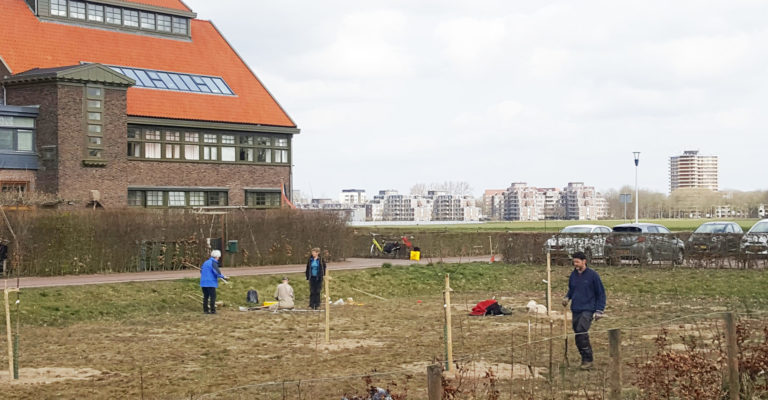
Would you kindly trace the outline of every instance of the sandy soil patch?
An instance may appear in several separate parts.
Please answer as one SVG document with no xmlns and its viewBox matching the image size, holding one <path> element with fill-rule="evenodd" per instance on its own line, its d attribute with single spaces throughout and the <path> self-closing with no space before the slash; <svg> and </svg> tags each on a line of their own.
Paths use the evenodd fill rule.
<svg viewBox="0 0 768 400">
<path fill-rule="evenodd" d="M 88 380 L 93 378 L 102 374 L 102 372 L 94 369 L 86 368 L 64 368 L 48 367 L 46 368 L 21 368 L 19 372 L 19 380 L 13 380 L 11 384 L 48 384 L 68 380 Z M 9 384 L 9 378 L 8 371 L 0 371 L 0 386 Z"/>
</svg>

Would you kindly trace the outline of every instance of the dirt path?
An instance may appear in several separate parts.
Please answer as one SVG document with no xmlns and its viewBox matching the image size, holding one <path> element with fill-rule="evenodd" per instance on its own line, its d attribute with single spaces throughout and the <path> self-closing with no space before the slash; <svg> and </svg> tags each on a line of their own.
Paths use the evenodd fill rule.
<svg viewBox="0 0 768 400">
<path fill-rule="evenodd" d="M 65 286 L 75 286 L 93 284 L 171 280 L 199 277 L 199 270 L 180 270 L 178 271 L 158 271 L 127 273 L 80 275 L 53 277 L 32 277 L 20 278 L 19 288 L 31 288 Z M 292 264 L 290 265 L 247 267 L 222 268 L 222 273 L 230 277 L 261 275 L 272 275 L 305 272 L 305 264 Z M 328 263 L 328 267 L 331 271 L 336 270 L 350 270 L 380 267 L 384 263 L 389 263 L 393 265 L 410 265 L 417 262 L 400 259 L 380 259 L 350 258 L 344 261 Z M 446 263 L 452 263 L 478 261 L 488 261 L 491 256 L 477 256 L 473 257 L 448 257 L 441 259 Z M 9 280 L 9 286 L 15 286 L 15 280 Z M 419 264 L 425 264 L 429 261 L 423 260 Z M 434 259 L 431 261 L 436 262 L 440 260 Z"/>
</svg>

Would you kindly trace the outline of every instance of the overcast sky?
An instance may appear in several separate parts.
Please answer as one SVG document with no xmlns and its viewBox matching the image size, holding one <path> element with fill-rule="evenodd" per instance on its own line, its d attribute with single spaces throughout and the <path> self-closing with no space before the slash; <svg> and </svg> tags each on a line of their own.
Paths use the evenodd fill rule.
<svg viewBox="0 0 768 400">
<path fill-rule="evenodd" d="M 633 151 L 641 151 L 639 177 L 641 188 L 668 191 L 668 157 L 689 149 L 720 157 L 720 189 L 767 190 L 766 168 L 768 107 L 768 1 L 508 1 L 396 0 L 390 1 L 184 0 L 203 19 L 211 19 L 302 129 L 293 141 L 294 187 L 307 195 L 336 198 L 343 187 L 373 190 L 392 188 L 407 192 L 414 183 L 468 181 L 478 195 L 485 189 L 508 187 L 511 182 L 522 181 L 540 187 L 560 187 L 577 180 L 604 190 L 634 184 Z"/>
</svg>

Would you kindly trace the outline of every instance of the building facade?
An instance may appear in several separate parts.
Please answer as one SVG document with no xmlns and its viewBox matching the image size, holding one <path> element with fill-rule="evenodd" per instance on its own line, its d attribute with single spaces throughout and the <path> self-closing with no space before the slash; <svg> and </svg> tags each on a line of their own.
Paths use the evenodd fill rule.
<svg viewBox="0 0 768 400">
<path fill-rule="evenodd" d="M 343 204 L 364 204 L 367 200 L 366 191 L 361 189 L 343 189 L 339 196 L 339 202 Z"/>
<path fill-rule="evenodd" d="M 714 191 L 718 191 L 718 157 L 699 155 L 699 151 L 686 151 L 681 155 L 670 157 L 669 167 L 670 173 L 670 193 L 678 189 L 706 189 Z"/>
<path fill-rule="evenodd" d="M 505 220 L 518 221 L 530 221 L 550 219 L 594 220 L 607 217 L 607 201 L 591 186 L 586 186 L 581 182 L 570 182 L 564 189 L 550 188 L 539 188 L 531 186 L 523 182 L 515 182 L 504 192 L 503 213 Z"/>
<path fill-rule="evenodd" d="M 289 197 L 292 183 L 292 141 L 300 130 L 211 22 L 197 19 L 195 14 L 179 0 L 148 1 L 0 0 L 0 83 L 4 90 L 4 106 L 34 106 L 38 112 L 34 122 L 32 151 L 38 159 L 21 167 L 17 161 L 28 148 L 24 134 L 15 154 L 0 153 L 0 182 L 23 182 L 28 188 L 55 195 L 62 203 L 77 206 L 173 208 L 216 206 L 281 207 L 284 191 Z"/>
</svg>

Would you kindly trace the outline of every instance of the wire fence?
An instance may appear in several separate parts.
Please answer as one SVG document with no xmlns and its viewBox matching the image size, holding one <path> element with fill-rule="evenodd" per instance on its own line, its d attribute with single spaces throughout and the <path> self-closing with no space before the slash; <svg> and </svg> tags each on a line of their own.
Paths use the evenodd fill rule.
<svg viewBox="0 0 768 400">
<path fill-rule="evenodd" d="M 457 343 L 457 351 L 452 364 L 447 365 L 445 360 L 433 360 L 412 364 L 410 368 L 402 368 L 343 376 L 267 382 L 238 386 L 194 397 L 198 399 L 345 399 L 349 400 L 422 399 L 554 399 L 675 398 L 722 399 L 729 395 L 728 328 L 723 311 L 679 316 L 664 321 L 632 326 L 615 326 L 609 321 L 596 322 L 588 333 L 594 356 L 594 365 L 588 370 L 580 369 L 581 357 L 575 345 L 568 315 L 520 314 L 504 322 L 508 329 L 502 336 L 507 340 L 491 350 L 474 352 Z M 757 312 L 739 315 L 731 336 L 738 352 L 732 356 L 738 366 L 739 398 L 767 398 L 768 388 L 765 372 L 768 367 L 768 313 Z M 427 368 L 438 364 L 442 370 L 438 397 L 428 389 Z M 471 319 L 458 319 L 452 328 L 473 323 Z"/>
</svg>

